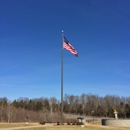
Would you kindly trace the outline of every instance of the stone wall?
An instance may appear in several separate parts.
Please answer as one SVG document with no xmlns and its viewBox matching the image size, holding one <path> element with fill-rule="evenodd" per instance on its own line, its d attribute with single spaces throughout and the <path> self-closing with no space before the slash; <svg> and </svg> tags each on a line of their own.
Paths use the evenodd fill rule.
<svg viewBox="0 0 130 130">
<path fill-rule="evenodd" d="M 119 120 L 111 119 L 102 119 L 102 125 L 111 126 L 119 126 L 126 127 L 130 127 L 130 120 L 126 119 L 122 120 L 124 119 L 117 119 Z"/>
</svg>

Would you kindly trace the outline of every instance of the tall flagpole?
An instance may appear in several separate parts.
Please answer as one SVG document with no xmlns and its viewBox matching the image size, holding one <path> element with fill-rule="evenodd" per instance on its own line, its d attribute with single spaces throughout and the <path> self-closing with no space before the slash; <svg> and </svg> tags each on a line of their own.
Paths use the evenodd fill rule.
<svg viewBox="0 0 130 130">
<path fill-rule="evenodd" d="M 63 33 L 64 33 L 62 29 L 62 39 L 61 53 L 61 124 L 63 124 L 63 46 L 64 38 L 64 34 Z"/>
</svg>

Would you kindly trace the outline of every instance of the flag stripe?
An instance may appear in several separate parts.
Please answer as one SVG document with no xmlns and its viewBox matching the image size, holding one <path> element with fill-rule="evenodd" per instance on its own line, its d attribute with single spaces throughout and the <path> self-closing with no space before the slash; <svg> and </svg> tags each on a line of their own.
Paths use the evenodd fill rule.
<svg viewBox="0 0 130 130">
<path fill-rule="evenodd" d="M 63 49 L 64 47 L 65 49 L 70 51 L 70 52 L 76 56 L 78 56 L 78 54 L 74 47 L 72 46 L 68 40 L 64 37 Z"/>
</svg>

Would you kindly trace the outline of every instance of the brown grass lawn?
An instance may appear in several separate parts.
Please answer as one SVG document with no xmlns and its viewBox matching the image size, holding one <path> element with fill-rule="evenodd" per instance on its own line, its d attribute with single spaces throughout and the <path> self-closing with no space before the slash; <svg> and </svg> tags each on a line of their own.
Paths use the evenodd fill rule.
<svg viewBox="0 0 130 130">
<path fill-rule="evenodd" d="M 130 130 L 130 126 L 129 128 L 127 127 L 119 127 L 103 126 L 101 125 L 100 121 L 96 121 L 96 122 L 93 123 L 95 124 L 91 123 L 90 123 L 84 126 L 83 128 L 79 126 L 75 125 L 61 125 L 63 126 L 59 125 L 61 126 L 54 125 L 56 126 L 42 125 L 41 125 L 37 123 L 28 123 L 30 124 L 22 123 L 8 123 L 10 124 L 4 123 L 0 123 L 0 130 L 2 130 L 2 128 L 9 128 L 20 127 L 16 130 Z M 31 126 L 37 126 L 37 128 L 25 128 L 25 125 L 26 127 Z M 23 126 L 24 128 L 22 128 Z"/>
<path fill-rule="evenodd" d="M 130 130 L 130 128 L 125 128 L 115 127 L 101 126 L 92 125 L 88 125 L 86 126 L 83 128 L 82 128 L 79 126 L 48 126 L 40 128 L 36 128 L 22 129 L 18 129 L 21 130 Z"/>
<path fill-rule="evenodd" d="M 27 123 L 29 124 L 23 123 L 0 123 L 0 129 L 2 128 L 6 128 L 19 127 L 30 126 L 41 125 L 38 123 Z"/>
</svg>

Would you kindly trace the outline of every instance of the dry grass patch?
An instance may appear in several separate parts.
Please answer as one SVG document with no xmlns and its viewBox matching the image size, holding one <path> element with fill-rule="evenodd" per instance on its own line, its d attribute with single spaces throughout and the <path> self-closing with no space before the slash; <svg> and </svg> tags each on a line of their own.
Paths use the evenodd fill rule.
<svg viewBox="0 0 130 130">
<path fill-rule="evenodd" d="M 5 128 L 20 127 L 16 130 L 130 130 L 130 128 L 124 127 L 125 128 L 121 127 L 118 127 L 104 126 L 101 125 L 101 121 L 96 121 L 95 123 L 94 121 L 94 125 L 92 121 L 91 123 L 85 125 L 83 128 L 79 126 L 75 125 L 57 125 L 59 126 L 55 125 L 56 126 L 41 125 L 37 123 L 28 123 L 30 124 L 22 123 L 9 123 L 11 124 L 5 123 L 0 123 L 0 128 Z M 35 126 L 35 128 L 26 128 L 24 127 L 27 126 Z M 22 128 L 23 126 L 24 128 Z"/>
<path fill-rule="evenodd" d="M 27 123 L 29 124 L 23 123 L 0 123 L 0 128 L 8 128 L 17 127 L 30 126 L 41 125 L 38 123 Z"/>
<path fill-rule="evenodd" d="M 126 128 L 114 127 L 103 126 L 93 125 L 88 125 L 82 128 L 79 126 L 48 126 L 47 128 L 47 126 L 40 128 L 36 128 L 22 129 L 18 129 L 21 130 L 130 130 L 130 128 Z"/>
<path fill-rule="evenodd" d="M 95 121 L 94 122 L 92 121 L 87 124 L 99 125 L 101 125 L 101 120 L 97 120 Z"/>
</svg>

